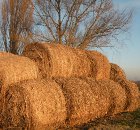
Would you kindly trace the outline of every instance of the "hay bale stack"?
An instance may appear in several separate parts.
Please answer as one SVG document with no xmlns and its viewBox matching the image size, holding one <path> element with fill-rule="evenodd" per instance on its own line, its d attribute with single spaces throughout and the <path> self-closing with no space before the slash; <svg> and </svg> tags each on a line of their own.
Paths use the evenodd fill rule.
<svg viewBox="0 0 140 130">
<path fill-rule="evenodd" d="M 109 79 L 110 77 L 110 65 L 108 60 L 107 57 L 106 57 L 102 54 L 100 52 L 94 51 L 86 51 L 87 54 L 92 64 L 92 68 L 91 66 L 92 70 L 92 75 L 93 73 L 94 77 L 96 77 L 96 80 L 105 79 Z"/>
<path fill-rule="evenodd" d="M 0 52 L 0 59 L 3 58 L 11 57 L 12 56 L 16 56 L 14 54 L 7 52 Z"/>
<path fill-rule="evenodd" d="M 123 112 L 127 101 L 126 96 L 126 92 L 124 88 L 119 84 L 111 80 L 99 80 L 97 81 L 92 78 L 88 77 L 84 78 L 77 79 L 79 78 L 64 79 L 60 78 L 61 79 L 55 79 L 55 80 L 58 84 L 62 86 L 63 93 L 65 93 L 65 96 L 67 100 L 67 110 L 69 110 L 67 114 L 68 115 L 67 120 L 69 125 L 72 126 L 77 125 L 88 122 L 88 121 L 105 116 L 110 116 Z"/>
<path fill-rule="evenodd" d="M 26 57 L 13 55 L 11 58 L 10 56 L 1 60 L 0 61 L 0 90 L 2 89 L 2 86 L 6 86 L 12 84 L 25 80 L 32 79 L 36 79 L 38 76 L 38 68 L 36 64 L 30 59 Z"/>
<path fill-rule="evenodd" d="M 136 110 L 139 106 L 140 103 L 139 98 L 139 92 L 140 94 L 138 87 L 135 83 L 132 82 L 127 80 L 126 77 L 125 73 L 124 72 L 118 65 L 111 63 L 110 62 L 111 66 L 110 79 L 111 79 L 116 82 L 118 83 L 125 89 L 126 93 L 127 101 L 125 105 L 124 111 L 132 111 Z"/>
<path fill-rule="evenodd" d="M 67 117 L 66 124 L 70 126 L 80 125 L 84 123 L 86 123 L 91 120 L 105 116 L 107 114 L 110 104 L 110 97 L 109 92 L 106 86 L 102 87 L 100 87 L 96 81 L 92 81 L 92 84 L 88 82 L 85 80 L 77 78 L 71 78 L 63 83 L 62 88 L 64 94 L 65 92 L 65 96 L 67 103 Z"/>
<path fill-rule="evenodd" d="M 4 116 L 3 122 L 3 126 L 6 128 L 15 127 L 19 127 L 28 129 L 33 130 L 46 130 L 44 129 L 51 130 L 56 130 L 56 128 L 63 124 L 66 118 L 66 105 L 64 96 L 61 89 L 60 88 L 57 83 L 51 80 L 29 80 L 26 82 L 22 82 L 24 83 L 13 85 L 15 86 L 10 86 L 5 96 L 5 101 L 3 114 Z"/>
<path fill-rule="evenodd" d="M 125 109 L 123 110 L 128 111 L 135 111 L 138 107 L 139 109 L 140 101 L 140 94 L 138 86 L 134 83 L 125 79 L 119 78 L 116 79 L 119 84 L 125 89 L 127 98 L 127 103 L 126 101 Z"/>
<path fill-rule="evenodd" d="M 87 56 L 84 51 L 72 48 L 62 45 L 58 44 L 38 43 L 33 43 L 35 44 L 30 44 L 26 46 L 24 51 L 23 54 L 25 56 L 30 58 L 36 62 L 43 77 L 69 77 L 67 78 L 74 77 L 87 76 L 91 75 L 91 71 L 90 64 L 91 64 Z"/>
<path fill-rule="evenodd" d="M 34 79 L 38 77 L 38 68 L 34 62 L 30 59 L 25 57 L 19 56 L 14 55 L 9 53 L 4 53 L 2 54 L 7 54 L 2 56 L 3 58 L 1 59 L 0 57 L 0 113 L 1 115 L 2 108 L 3 96 L 8 85 L 12 84 L 25 80 L 30 79 Z"/>
<path fill-rule="evenodd" d="M 111 67 L 110 74 L 110 79 L 114 81 L 117 81 L 118 78 L 126 79 L 126 76 L 124 72 L 121 67 L 120 68 L 117 64 L 111 63 L 110 62 Z"/>
<path fill-rule="evenodd" d="M 108 89 L 110 97 L 111 100 L 109 109 L 107 114 L 108 116 L 117 114 L 123 112 L 124 112 L 124 108 L 126 104 L 127 101 L 126 96 L 126 92 L 124 88 L 119 84 L 111 80 L 99 80 L 98 83 L 100 87 L 104 88 L 106 86 Z"/>
</svg>

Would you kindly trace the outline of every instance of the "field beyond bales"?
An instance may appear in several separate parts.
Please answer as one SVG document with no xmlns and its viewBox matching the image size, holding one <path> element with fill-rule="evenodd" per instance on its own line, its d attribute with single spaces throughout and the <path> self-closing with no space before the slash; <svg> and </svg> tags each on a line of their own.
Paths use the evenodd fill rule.
<svg viewBox="0 0 140 130">
<path fill-rule="evenodd" d="M 139 110 L 129 113 L 125 113 L 119 114 L 114 117 L 111 117 L 97 120 L 93 122 L 91 122 L 82 127 L 77 129 L 78 130 L 78 129 L 81 130 L 140 130 L 140 109 L 137 109 Z"/>
</svg>

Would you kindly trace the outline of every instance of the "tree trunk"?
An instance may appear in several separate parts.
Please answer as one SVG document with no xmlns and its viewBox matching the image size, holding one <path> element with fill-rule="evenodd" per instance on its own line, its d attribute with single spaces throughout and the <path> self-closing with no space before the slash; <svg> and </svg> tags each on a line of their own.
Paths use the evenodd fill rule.
<svg viewBox="0 0 140 130">
<path fill-rule="evenodd" d="M 17 48 L 18 50 L 17 44 L 18 43 L 14 41 L 10 41 L 10 52 L 14 54 L 18 54 Z"/>
<path fill-rule="evenodd" d="M 62 25 L 61 18 L 61 8 L 60 3 L 61 5 L 61 0 L 58 0 L 58 19 L 59 17 L 58 22 L 58 32 L 59 44 L 62 44 L 62 28 L 61 25 L 62 27 L 61 23 Z"/>
</svg>

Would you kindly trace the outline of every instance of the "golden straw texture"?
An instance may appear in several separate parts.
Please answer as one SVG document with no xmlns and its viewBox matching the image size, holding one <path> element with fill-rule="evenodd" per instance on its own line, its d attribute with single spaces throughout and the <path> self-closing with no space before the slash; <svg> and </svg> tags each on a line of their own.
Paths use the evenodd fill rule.
<svg viewBox="0 0 140 130">
<path fill-rule="evenodd" d="M 126 79 L 126 76 L 124 72 L 121 67 L 120 68 L 117 64 L 111 63 L 110 62 L 111 67 L 110 74 L 110 79 L 114 80 L 112 81 L 117 81 L 115 80 L 119 77 L 123 79 Z"/>
<path fill-rule="evenodd" d="M 20 127 L 25 128 L 31 130 L 56 130 L 61 124 L 62 126 L 65 121 L 66 117 L 66 105 L 64 96 L 61 89 L 60 88 L 57 83 L 51 80 L 29 80 L 26 82 L 22 82 L 24 83 L 14 85 L 9 87 L 7 93 L 5 97 L 5 101 L 3 115 L 4 115 L 3 124 L 5 128 L 16 127 Z"/>
<path fill-rule="evenodd" d="M 140 107 L 140 99 L 139 101 L 140 97 L 140 92 L 137 85 L 136 84 L 132 82 L 127 80 L 126 77 L 125 73 L 124 72 L 118 65 L 111 63 L 111 67 L 110 78 L 111 79 L 116 82 L 118 83 L 125 89 L 126 93 L 127 100 L 125 106 L 124 111 L 133 111 Z"/>
<path fill-rule="evenodd" d="M 134 111 L 140 107 L 140 92 L 138 86 L 134 83 L 125 79 L 119 78 L 117 79 L 116 79 L 119 84 L 124 88 L 126 92 L 127 100 L 124 111 Z"/>
<path fill-rule="evenodd" d="M 91 120 L 96 120 L 94 119 L 99 118 L 104 116 L 107 114 L 110 104 L 110 97 L 108 89 L 106 86 L 104 88 L 99 86 L 97 82 L 92 80 L 92 83 L 85 81 L 87 80 L 76 78 L 70 78 L 72 79 L 68 79 L 63 82 L 62 89 L 66 99 L 67 103 L 67 117 L 66 124 L 70 126 L 80 125 L 84 123 L 86 123 Z M 62 80 L 61 81 L 62 83 Z"/>
<path fill-rule="evenodd" d="M 12 56 L 8 54 L 10 56 L 1 59 L 0 57 L 0 113 L 1 115 L 2 107 L 2 102 L 4 102 L 3 96 L 5 92 L 8 85 L 12 84 L 25 80 L 32 79 L 36 79 L 38 76 L 38 68 L 34 62 L 30 59 L 26 57 L 18 56 L 12 54 Z"/>
<path fill-rule="evenodd" d="M 33 43 L 35 44 L 30 44 L 26 46 L 24 51 L 23 54 L 23 55 L 28 57 L 35 61 L 36 62 L 43 77 L 66 77 L 64 78 L 69 77 L 67 78 L 74 77 L 87 76 L 91 75 L 90 61 L 89 61 L 87 56 L 84 51 L 76 49 L 62 45 L 57 44 L 39 43 Z"/>
<path fill-rule="evenodd" d="M 14 54 L 6 52 L 0 52 L 0 60 L 4 58 L 11 57 L 12 56 L 16 56 Z"/>
<path fill-rule="evenodd" d="M 108 89 L 111 101 L 110 103 L 110 107 L 107 114 L 108 116 L 117 114 L 123 112 L 124 112 L 125 105 L 127 101 L 126 92 L 124 88 L 119 84 L 111 80 L 99 80 L 98 83 L 100 86 L 100 87 L 104 88 L 105 85 Z"/>
<path fill-rule="evenodd" d="M 0 77 L 1 85 L 8 85 L 19 82 L 25 80 L 32 79 L 36 79 L 38 76 L 38 68 L 34 62 L 30 59 L 26 57 L 20 56 L 16 56 L 16 55 L 14 56 L 5 58 L 1 60 L 0 61 Z M 1 87 L 0 85 L 0 89 L 2 89 Z"/>
<path fill-rule="evenodd" d="M 94 75 L 95 78 L 96 76 L 96 80 L 103 79 L 109 79 L 110 77 L 110 65 L 108 60 L 106 56 L 105 56 L 99 52 L 95 51 L 86 51 L 87 54 L 89 59 L 90 59 L 90 60 L 92 64 L 91 63 L 92 67 L 91 66 L 92 70 L 92 74 Z"/>
<path fill-rule="evenodd" d="M 62 78 L 58 79 L 54 79 L 62 88 L 64 94 L 67 102 L 67 124 L 71 126 L 80 125 L 84 123 L 86 123 L 91 120 L 96 120 L 94 119 L 99 118 L 105 116 L 111 116 L 119 113 L 124 112 L 124 110 L 128 101 L 127 97 L 127 93 L 125 88 L 118 83 L 111 80 L 99 80 L 97 81 L 92 78 L 88 77 L 84 78 L 76 78 L 66 79 Z"/>
</svg>

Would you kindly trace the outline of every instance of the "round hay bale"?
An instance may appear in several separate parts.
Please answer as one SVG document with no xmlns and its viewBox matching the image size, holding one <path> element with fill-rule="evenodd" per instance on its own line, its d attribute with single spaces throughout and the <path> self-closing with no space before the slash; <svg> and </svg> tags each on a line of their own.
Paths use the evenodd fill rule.
<svg viewBox="0 0 140 130">
<path fill-rule="evenodd" d="M 107 114 L 110 104 L 110 98 L 108 90 L 106 86 L 104 88 L 99 86 L 97 82 L 94 80 L 93 82 L 92 80 L 92 84 L 82 79 L 76 78 L 73 78 L 66 80 L 62 87 L 63 93 L 65 93 L 66 96 L 65 96 L 67 103 L 67 117 L 66 124 L 72 127 L 78 125 L 82 125 L 80 124 L 86 123 L 91 120 L 96 120 L 94 119 L 99 118 L 104 116 Z"/>
<path fill-rule="evenodd" d="M 0 60 L 0 77 L 1 85 L 8 85 L 19 82 L 24 80 L 31 79 L 36 79 L 38 76 L 38 68 L 36 64 L 30 59 L 26 57 L 14 55 L 15 56 L 5 58 L 5 59 Z M 0 89 L 1 91 L 1 87 L 0 85 Z"/>
<path fill-rule="evenodd" d="M 140 92 L 138 86 L 134 83 L 125 79 L 121 78 L 117 78 L 116 81 L 124 88 L 126 92 L 127 100 L 125 107 L 125 109 L 123 110 L 128 111 L 133 111 L 137 109 L 138 108 L 139 108 L 140 103 L 140 99 L 139 95 L 140 97 Z"/>
<path fill-rule="evenodd" d="M 111 67 L 110 75 L 110 79 L 114 81 L 117 81 L 118 76 L 119 77 L 123 79 L 126 79 L 126 76 L 124 72 L 121 67 L 120 67 L 116 64 L 110 63 Z"/>
<path fill-rule="evenodd" d="M 30 59 L 26 57 L 18 56 L 14 55 L 10 56 L 11 54 L 9 56 L 0 60 L 0 113 L 1 115 L 2 108 L 2 104 L 4 101 L 3 96 L 8 85 L 12 84 L 25 80 L 32 79 L 36 79 L 38 76 L 38 68 L 36 64 Z"/>
<path fill-rule="evenodd" d="M 26 46 L 24 51 L 23 54 L 25 56 L 30 58 L 36 62 L 43 77 L 63 77 L 67 78 L 74 77 L 87 76 L 91 75 L 91 72 L 90 61 L 85 53 L 85 51 L 76 49 L 66 46 L 58 44 L 38 43 L 34 43 Z"/>
<path fill-rule="evenodd" d="M 124 108 L 126 103 L 126 99 L 127 101 L 126 96 L 125 89 L 119 84 L 111 80 L 99 80 L 98 83 L 100 87 L 104 88 L 106 86 L 108 89 L 110 97 L 110 101 L 111 100 L 109 109 L 107 115 L 110 116 L 123 112 L 124 112 Z"/>
<path fill-rule="evenodd" d="M 126 77 L 125 73 L 124 72 L 118 65 L 111 63 L 111 67 L 110 78 L 111 79 L 118 83 L 125 89 L 127 98 L 127 101 L 125 105 L 124 111 L 132 111 L 136 110 L 139 106 L 140 102 L 139 101 L 139 92 L 140 94 L 138 87 L 135 83 L 132 82 L 127 80 Z"/>
<path fill-rule="evenodd" d="M 70 79 L 71 78 L 64 78 L 60 77 L 62 78 L 52 78 L 59 86 L 63 87 L 63 85 L 66 81 Z"/>
<path fill-rule="evenodd" d="M 12 56 L 16 56 L 14 54 L 7 52 L 0 52 L 0 59 L 3 58 L 11 57 Z"/>
<path fill-rule="evenodd" d="M 92 74 L 95 75 L 92 77 L 96 77 L 96 80 L 105 79 L 109 79 L 110 77 L 110 65 L 108 60 L 106 56 L 105 56 L 99 52 L 95 51 L 86 51 L 87 55 L 90 60 L 92 64 L 91 63 L 92 68 L 91 66 L 92 70 Z"/>
<path fill-rule="evenodd" d="M 44 129 L 51 130 L 56 130 L 61 124 L 62 126 L 65 121 L 66 117 L 66 106 L 65 98 L 62 92 L 62 91 L 57 83 L 51 80 L 28 80 L 28 81 L 18 84 L 9 87 L 7 93 L 6 91 L 5 99 L 3 115 L 3 126 L 6 128 L 14 127 L 18 127 L 25 128 L 31 130 L 46 130 Z"/>
</svg>

